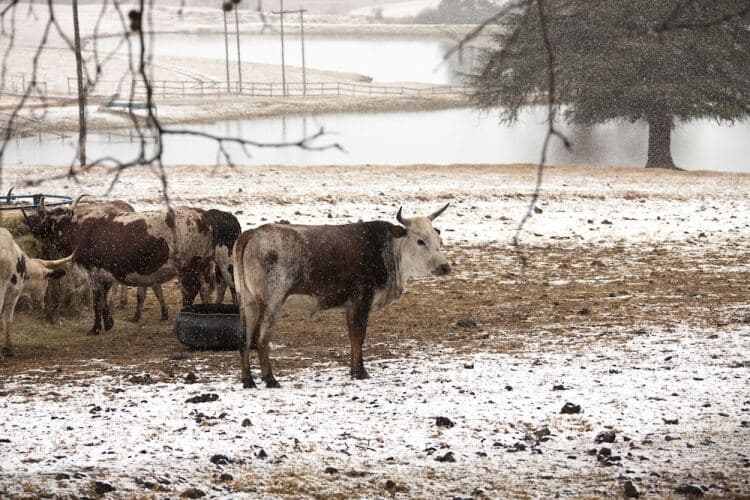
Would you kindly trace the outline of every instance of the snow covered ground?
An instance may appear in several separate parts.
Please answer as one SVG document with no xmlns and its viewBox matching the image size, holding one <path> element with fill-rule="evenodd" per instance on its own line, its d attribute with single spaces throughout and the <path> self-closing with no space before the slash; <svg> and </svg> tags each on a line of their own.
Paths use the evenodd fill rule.
<svg viewBox="0 0 750 500">
<path fill-rule="evenodd" d="M 89 496 L 114 488 L 109 497 L 338 497 L 597 497 L 623 494 L 628 480 L 642 494 L 669 496 L 694 487 L 716 497 L 750 495 L 750 310 L 748 304 L 750 202 L 747 175 L 559 167 L 547 169 L 539 206 L 522 235 L 530 266 L 524 272 L 510 242 L 534 184 L 534 166 L 275 167 L 229 168 L 170 167 L 170 192 L 175 202 L 234 210 L 244 227 L 281 219 L 304 223 L 341 223 L 374 218 L 391 219 L 402 203 L 408 213 L 423 212 L 449 200 L 452 206 L 438 221 L 456 273 L 446 280 L 420 280 L 402 300 L 375 316 L 365 354 L 372 379 L 352 382 L 348 377 L 346 341 L 317 333 L 342 328 L 340 316 L 323 316 L 309 323 L 287 318 L 272 352 L 282 389 L 241 390 L 235 353 L 192 353 L 180 356 L 164 344 L 171 327 L 147 323 L 124 336 L 117 328 L 72 359 L 64 347 L 29 335 L 18 356 L 46 341 L 49 358 L 18 360 L 0 381 L 0 497 Z M 126 174 L 108 197 L 126 199 L 142 210 L 158 207 L 158 179 L 135 170 Z M 78 185 L 64 179 L 43 185 L 44 191 L 104 195 L 111 177 L 99 171 L 80 178 Z M 3 172 L 7 185 L 56 171 L 12 166 Z M 149 353 L 117 362 L 111 351 L 125 350 L 137 339 Z M 479 326 L 464 329 L 455 324 L 462 313 L 474 316 Z M 294 350 L 309 337 L 321 344 Z M 57 332 L 74 340 L 84 333 Z M 203 394 L 211 402 L 187 402 Z"/>
<path fill-rule="evenodd" d="M 171 377 L 164 373 L 138 378 L 131 368 L 90 362 L 80 374 L 80 383 L 64 386 L 37 382 L 35 373 L 20 374 L 4 383 L 0 429 L 0 490 L 8 494 L 43 492 L 79 494 L 98 480 L 114 487 L 116 496 L 155 494 L 171 498 L 195 487 L 210 496 L 254 497 L 265 494 L 327 496 L 366 495 L 492 497 L 618 495 L 628 479 L 643 493 L 663 495 L 678 486 L 694 483 L 716 496 L 748 492 L 750 413 L 747 352 L 750 325 L 717 335 L 688 328 L 674 332 L 654 331 L 635 336 L 620 347 L 565 354 L 532 350 L 514 355 L 427 353 L 407 359 L 382 359 L 372 364 L 370 381 L 350 381 L 344 368 L 319 365 L 284 377 L 282 390 L 243 390 L 232 373 L 203 372 L 200 359 L 170 362 Z M 216 401 L 189 404 L 189 397 L 215 393 Z M 580 406 L 580 414 L 560 414 L 567 402 Z M 184 382 L 190 372 L 198 381 Z"/>
</svg>

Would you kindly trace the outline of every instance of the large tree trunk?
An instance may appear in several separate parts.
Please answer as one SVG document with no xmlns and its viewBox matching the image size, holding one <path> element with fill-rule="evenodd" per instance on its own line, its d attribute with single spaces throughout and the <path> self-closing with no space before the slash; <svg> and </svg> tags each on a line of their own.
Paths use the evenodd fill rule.
<svg viewBox="0 0 750 500">
<path fill-rule="evenodd" d="M 671 154 L 671 145 L 672 117 L 667 114 L 661 113 L 648 118 L 649 131 L 648 154 L 646 168 L 660 168 L 675 169 L 679 170 L 674 163 Z"/>
</svg>

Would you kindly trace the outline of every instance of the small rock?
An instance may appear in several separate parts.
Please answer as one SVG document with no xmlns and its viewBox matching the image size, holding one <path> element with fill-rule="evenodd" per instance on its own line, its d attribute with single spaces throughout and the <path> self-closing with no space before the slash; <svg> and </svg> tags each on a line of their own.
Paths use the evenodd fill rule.
<svg viewBox="0 0 750 500">
<path fill-rule="evenodd" d="M 284 224 L 289 225 L 290 223 L 290 221 L 285 219 L 281 219 L 276 223 L 280 224 Z"/>
<path fill-rule="evenodd" d="M 558 391 L 569 390 L 562 384 L 556 384 L 555 386 L 554 384 L 552 390 L 554 391 Z"/>
<path fill-rule="evenodd" d="M 474 364 L 472 363 L 466 363 L 465 365 L 464 363 L 464 368 L 467 369 L 472 369 L 474 368 Z"/>
<path fill-rule="evenodd" d="M 442 462 L 456 462 L 456 460 L 452 452 L 451 453 L 450 451 L 445 454 L 441 456 L 436 457 L 435 461 Z"/>
<path fill-rule="evenodd" d="M 606 219 L 605 219 L 603 220 L 602 220 L 601 224 L 608 225 L 612 225 L 612 222 Z"/>
<path fill-rule="evenodd" d="M 578 314 L 583 316 L 590 315 L 591 313 L 590 309 L 586 307 L 584 307 L 578 311 Z"/>
<path fill-rule="evenodd" d="M 188 403 L 199 403 L 210 402 L 215 401 L 219 399 L 218 395 L 214 393 L 207 393 L 189 398 L 185 401 Z"/>
<path fill-rule="evenodd" d="M 684 484 L 676 487 L 674 491 L 679 494 L 689 495 L 694 496 L 703 496 L 704 492 L 701 487 L 693 484 Z"/>
<path fill-rule="evenodd" d="M 534 213 L 539 214 L 543 213 L 543 210 L 540 208 L 536 206 L 534 206 Z"/>
<path fill-rule="evenodd" d="M 639 498 L 640 493 L 636 486 L 634 485 L 632 481 L 629 480 L 624 483 L 624 495 L 629 498 Z"/>
<path fill-rule="evenodd" d="M 477 327 L 477 323 L 475 319 L 470 316 L 465 316 L 457 321 L 456 324 L 458 327 L 465 328 L 473 328 Z"/>
<path fill-rule="evenodd" d="M 226 465 L 232 462 L 232 460 L 226 456 L 219 454 L 215 454 L 217 455 L 213 455 L 210 459 L 211 462 L 217 465 Z"/>
<path fill-rule="evenodd" d="M 324 473 L 329 474 L 338 474 L 339 472 L 340 471 L 336 468 L 331 466 L 329 466 L 324 469 Z"/>
<path fill-rule="evenodd" d="M 234 480 L 234 478 L 231 474 L 227 473 L 222 473 L 219 477 L 220 480 L 223 481 L 230 481 Z"/>
<path fill-rule="evenodd" d="M 70 475 L 66 473 L 58 473 L 55 475 L 55 479 L 58 480 L 66 480 L 70 479 Z"/>
<path fill-rule="evenodd" d="M 264 449 L 262 448 L 255 454 L 256 458 L 262 459 L 266 459 L 268 456 Z"/>
<path fill-rule="evenodd" d="M 106 482 L 100 481 L 95 481 L 93 487 L 94 490 L 97 495 L 103 495 L 110 492 L 115 491 L 115 487 L 110 484 Z"/>
<path fill-rule="evenodd" d="M 616 436 L 616 431 L 612 430 L 607 430 L 609 431 L 604 431 L 599 433 L 595 438 L 595 443 L 599 444 L 602 443 L 611 443 L 615 442 Z"/>
<path fill-rule="evenodd" d="M 149 385 L 155 383 L 153 379 L 150 374 L 146 373 L 145 374 L 133 375 L 128 379 L 129 382 L 134 384 L 141 385 Z"/>
<path fill-rule="evenodd" d="M 662 418 L 663 422 L 668 425 L 676 425 L 678 424 L 678 420 L 677 418 L 673 419 Z"/>
<path fill-rule="evenodd" d="M 242 427 L 248 427 L 252 426 L 252 423 L 250 419 L 249 418 L 245 418 L 242 422 Z"/>
<path fill-rule="evenodd" d="M 581 413 L 581 409 L 580 405 L 575 404 L 568 402 L 566 402 L 560 411 L 561 414 L 577 414 Z"/>
<path fill-rule="evenodd" d="M 173 352 L 170 356 L 170 360 L 180 361 L 181 360 L 186 360 L 191 359 L 191 356 L 183 352 L 177 351 L 178 352 Z"/>
<path fill-rule="evenodd" d="M 513 387 L 509 385 L 507 385 L 503 388 L 507 391 L 512 391 L 513 389 Z"/>
<path fill-rule="evenodd" d="M 435 422 L 436 426 L 441 427 L 451 428 L 455 425 L 453 421 L 452 421 L 447 417 L 441 416 L 437 416 Z"/>
<path fill-rule="evenodd" d="M 205 492 L 197 488 L 192 487 L 185 490 L 180 496 L 183 498 L 188 498 L 195 499 L 204 497 L 206 494 Z"/>
<path fill-rule="evenodd" d="M 184 379 L 184 383 L 187 384 L 192 384 L 197 382 L 197 378 L 195 374 L 192 372 L 188 372 Z"/>
</svg>

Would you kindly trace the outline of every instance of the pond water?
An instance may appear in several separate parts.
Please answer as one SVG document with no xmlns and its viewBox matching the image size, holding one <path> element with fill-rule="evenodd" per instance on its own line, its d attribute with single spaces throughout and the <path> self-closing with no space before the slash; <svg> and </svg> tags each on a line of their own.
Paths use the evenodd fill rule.
<svg viewBox="0 0 750 500">
<path fill-rule="evenodd" d="M 475 48 L 467 48 L 461 57 L 454 55 L 445 64 L 441 64 L 445 53 L 456 43 L 445 37 L 373 36 L 361 37 L 305 34 L 305 58 L 307 68 L 355 73 L 368 76 L 377 82 L 414 82 L 438 84 L 457 84 L 463 81 L 461 74 L 470 72 L 475 56 Z M 160 34 L 155 37 L 153 49 L 154 54 L 179 57 L 186 56 L 223 60 L 225 56 L 224 34 Z M 281 49 L 279 34 L 248 34 L 242 33 L 240 50 L 243 61 L 281 65 Z M 302 67 L 301 43 L 299 35 L 295 31 L 285 35 L 285 60 L 287 65 Z M 229 42 L 231 81 L 237 80 L 235 34 L 230 34 Z M 113 50 L 119 39 L 104 39 L 98 41 L 98 50 Z M 243 81 L 252 81 L 254 76 L 243 71 Z M 127 49 L 124 45 L 121 53 L 126 53 Z"/>
<path fill-rule="evenodd" d="M 238 148 L 228 147 L 234 162 L 242 164 L 323 165 L 329 164 L 350 165 L 376 164 L 529 163 L 538 162 L 545 131 L 545 109 L 531 108 L 524 112 L 518 122 L 511 125 L 499 124 L 495 115 L 480 113 L 471 108 L 427 112 L 400 112 L 357 114 L 325 114 L 313 116 L 279 117 L 255 120 L 237 120 L 183 127 L 218 134 L 271 142 L 296 140 L 323 127 L 328 134 L 317 140 L 318 144 L 337 142 L 347 150 L 304 151 L 296 148 L 253 149 L 250 159 Z M 730 126 L 721 126 L 711 121 L 703 120 L 677 126 L 673 134 L 672 149 L 675 162 L 682 168 L 744 172 L 750 172 L 750 120 Z M 647 126 L 643 123 L 610 123 L 593 127 L 561 127 L 574 145 L 569 152 L 556 140 L 552 141 L 548 159 L 549 164 L 640 166 L 645 164 L 647 148 Z M 64 140 L 48 136 L 11 140 L 3 162 L 42 165 L 69 164 L 75 155 L 75 136 Z M 192 137 L 170 136 L 165 141 L 164 161 L 169 164 L 214 164 L 217 160 L 217 147 L 213 142 Z M 91 134 L 88 147 L 89 156 L 114 156 L 124 160 L 130 159 L 137 147 L 124 136 Z"/>
</svg>

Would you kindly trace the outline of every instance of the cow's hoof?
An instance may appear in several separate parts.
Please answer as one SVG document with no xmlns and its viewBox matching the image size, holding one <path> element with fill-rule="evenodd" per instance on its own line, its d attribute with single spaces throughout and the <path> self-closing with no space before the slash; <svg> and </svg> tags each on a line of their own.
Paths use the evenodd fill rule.
<svg viewBox="0 0 750 500">
<path fill-rule="evenodd" d="M 0 351 L 0 358 L 5 357 L 12 357 L 14 356 L 14 352 L 13 348 L 8 346 L 4 346 Z"/>
<path fill-rule="evenodd" d="M 169 320 L 169 316 L 168 313 L 162 313 L 160 320 L 163 321 L 167 321 Z"/>
<path fill-rule="evenodd" d="M 248 389 L 252 389 L 257 387 L 252 378 L 247 378 L 247 379 L 242 380 L 243 388 Z"/>
<path fill-rule="evenodd" d="M 266 377 L 262 378 L 264 379 L 267 388 L 280 388 L 281 386 L 272 374 L 271 374 Z"/>
<path fill-rule="evenodd" d="M 360 380 L 366 379 L 370 378 L 368 372 L 363 368 L 356 370 L 351 373 L 352 378 Z"/>
<path fill-rule="evenodd" d="M 108 331 L 112 329 L 114 325 L 114 319 L 104 320 L 104 327 L 105 331 Z"/>
<path fill-rule="evenodd" d="M 87 334 L 87 336 L 96 336 L 100 335 L 100 330 L 96 329 L 91 329 Z"/>
</svg>

